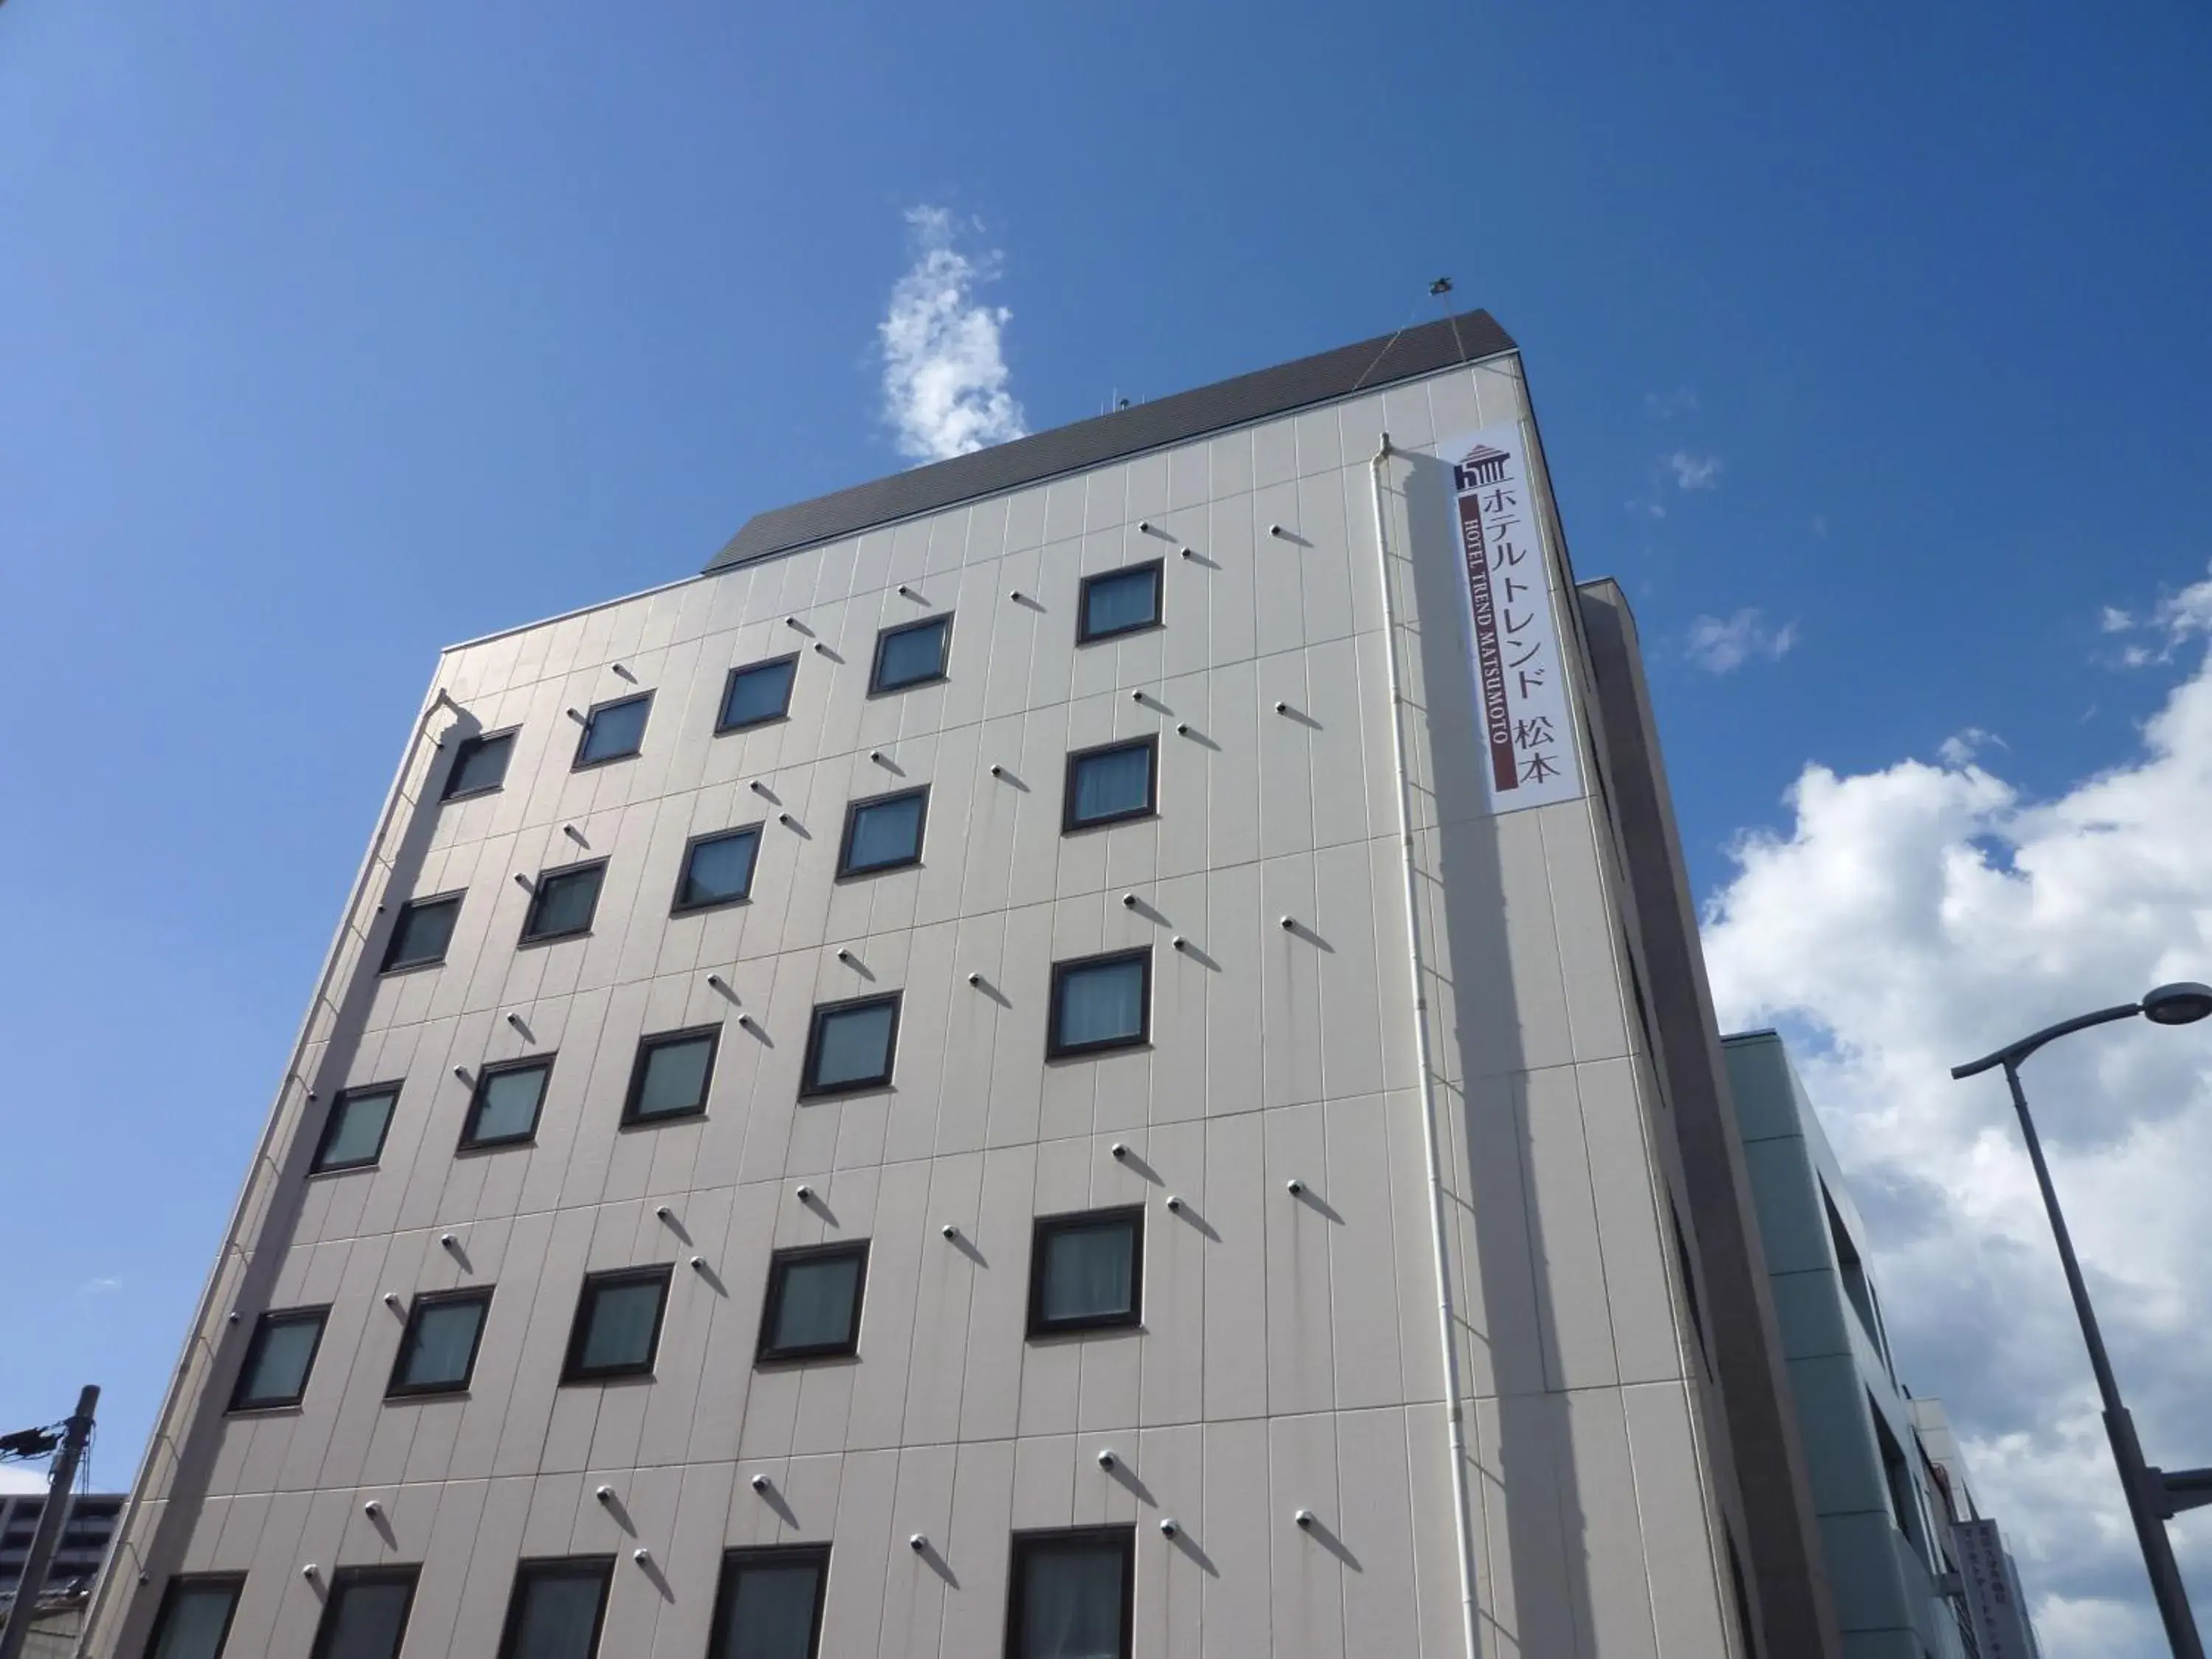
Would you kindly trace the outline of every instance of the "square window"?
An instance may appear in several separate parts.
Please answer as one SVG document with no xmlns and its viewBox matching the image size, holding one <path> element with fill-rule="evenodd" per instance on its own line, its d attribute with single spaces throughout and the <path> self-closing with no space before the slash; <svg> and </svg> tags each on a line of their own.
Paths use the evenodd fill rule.
<svg viewBox="0 0 2212 1659">
<path fill-rule="evenodd" d="M 725 1555 L 708 1659 L 817 1659 L 830 1554 L 829 1546 L 808 1545 L 733 1551 Z"/>
<path fill-rule="evenodd" d="M 1152 816 L 1157 811 L 1157 739 L 1150 737 L 1072 753 L 1068 757 L 1064 789 L 1063 833 Z"/>
<path fill-rule="evenodd" d="M 1162 563 L 1154 562 L 1085 577 L 1081 585 L 1079 645 L 1157 627 L 1161 620 Z"/>
<path fill-rule="evenodd" d="M 1133 1577 L 1133 1528 L 1113 1527 L 1015 1534 L 1010 1574 L 1007 1659 L 1127 1659 L 1131 1653 Z"/>
<path fill-rule="evenodd" d="M 592 926 L 606 868 L 605 860 L 541 872 L 536 881 L 520 942 L 526 944 L 586 933 Z"/>
<path fill-rule="evenodd" d="M 588 1276 L 585 1281 L 574 1326 L 562 1382 L 568 1382 L 651 1373 L 672 1272 L 664 1266 Z"/>
<path fill-rule="evenodd" d="M 861 875 L 920 863 L 928 790 L 925 787 L 850 803 L 848 806 L 841 848 L 838 872 L 839 876 Z"/>
<path fill-rule="evenodd" d="M 500 791 L 512 756 L 516 734 L 515 731 L 466 738 L 458 745 L 441 799 L 449 800 Z"/>
<path fill-rule="evenodd" d="M 641 1042 L 622 1121 L 628 1124 L 704 1113 L 720 1030 L 719 1026 L 645 1037 Z"/>
<path fill-rule="evenodd" d="M 1053 964 L 1051 986 L 1048 1058 L 1061 1058 L 1143 1044 L 1148 1040 L 1150 950 L 1142 949 Z"/>
<path fill-rule="evenodd" d="M 778 1252 L 771 1261 L 757 1358 L 763 1361 L 794 1360 L 852 1354 L 856 1349 L 867 1246 L 844 1243 Z"/>
<path fill-rule="evenodd" d="M 148 1659 L 221 1659 L 243 1583 L 241 1577 L 182 1577 L 171 1580 L 164 1594 L 147 1650 Z"/>
<path fill-rule="evenodd" d="M 532 1139 L 553 1061 L 551 1055 L 483 1067 L 478 1071 L 459 1149 L 463 1150 L 518 1144 Z"/>
<path fill-rule="evenodd" d="M 228 1409 L 234 1411 L 295 1405 L 301 1400 L 323 1331 L 327 1311 L 326 1307 L 270 1312 L 262 1316 L 252 1334 Z"/>
<path fill-rule="evenodd" d="M 592 1659 L 597 1651 L 613 1564 L 611 1557 L 524 1562 L 519 1567 L 500 1649 L 500 1659 Z"/>
<path fill-rule="evenodd" d="M 408 1621 L 418 1569 L 410 1567 L 339 1569 L 333 1576 L 311 1659 L 397 1659 Z"/>
<path fill-rule="evenodd" d="M 802 1096 L 850 1092 L 889 1085 L 892 1071 L 900 999 L 894 994 L 818 1006 L 814 1010 L 802 1074 Z"/>
<path fill-rule="evenodd" d="M 492 1294 L 487 1288 L 419 1296 L 411 1308 L 387 1390 L 387 1396 L 459 1391 L 468 1387 Z"/>
<path fill-rule="evenodd" d="M 739 902 L 749 896 L 761 835 L 758 826 L 696 836 L 686 847 L 672 914 L 703 909 Z"/>
<path fill-rule="evenodd" d="M 388 972 L 442 962 L 452 937 L 464 895 L 459 892 L 411 901 L 403 905 L 391 936 L 380 971 Z"/>
<path fill-rule="evenodd" d="M 717 727 L 717 733 L 739 730 L 781 719 L 787 716 L 799 659 L 793 655 L 732 669 L 727 679 Z"/>
<path fill-rule="evenodd" d="M 640 751 L 653 694 L 649 692 L 595 706 L 586 715 L 572 769 L 579 769 L 634 756 Z"/>
<path fill-rule="evenodd" d="M 317 1174 L 372 1167 L 378 1162 L 400 1090 L 397 1084 L 344 1091 L 337 1098 L 327 1118 L 311 1164 L 311 1173 Z"/>
<path fill-rule="evenodd" d="M 870 690 L 872 696 L 945 678 L 951 619 L 948 614 L 881 631 L 878 635 Z"/>
<path fill-rule="evenodd" d="M 1136 1325 L 1140 1318 L 1143 1209 L 1139 1206 L 1037 1219 L 1033 1237 L 1029 1333 L 1030 1337 Z"/>
</svg>

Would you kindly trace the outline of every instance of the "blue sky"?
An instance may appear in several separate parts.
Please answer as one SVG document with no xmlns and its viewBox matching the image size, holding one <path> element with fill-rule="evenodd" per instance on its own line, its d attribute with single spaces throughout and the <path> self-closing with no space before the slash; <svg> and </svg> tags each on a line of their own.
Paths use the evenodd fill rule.
<svg viewBox="0 0 2212 1659">
<path fill-rule="evenodd" d="M 1013 397 L 1036 428 L 1368 336 L 1433 313 L 1426 283 L 1446 271 L 1523 343 L 1579 573 L 1621 577 L 1644 625 L 1678 803 L 1701 896 L 1730 881 L 1741 831 L 1802 832 L 1784 798 L 1808 762 L 1871 776 L 1969 731 L 2022 798 L 2051 798 L 2138 755 L 2138 727 L 2193 671 L 2188 629 L 2144 622 L 2212 560 L 2212 12 L 2186 0 L 2133 7 L 1418 6 L 779 7 L 77 5 L 9 0 L 0 27 L 0 623 L 16 705 L 0 832 L 0 1028 L 10 1063 L 0 1427 L 59 1416 L 85 1379 L 108 1388 L 100 1480 L 127 1479 L 404 733 L 441 644 L 690 573 L 750 513 L 894 469 L 877 329 L 911 253 L 908 210 L 939 206 L 981 259 Z"/>
</svg>

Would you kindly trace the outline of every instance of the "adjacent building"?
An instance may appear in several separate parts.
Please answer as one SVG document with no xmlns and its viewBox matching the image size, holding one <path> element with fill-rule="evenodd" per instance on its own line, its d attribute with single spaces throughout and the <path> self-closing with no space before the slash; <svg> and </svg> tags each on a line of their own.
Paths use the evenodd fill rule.
<svg viewBox="0 0 2212 1659">
<path fill-rule="evenodd" d="M 1855 1659 L 2034 1659 L 2038 1650 L 2017 1573 L 1992 1521 L 1978 1513 L 1957 1440 L 1938 1400 L 1916 1399 L 1897 1376 L 1876 1286 L 1867 1268 L 1866 1232 L 1817 1115 L 1778 1035 L 1768 1030 L 1725 1038 L 1727 1059 L 1819 1522 L 1826 1565 L 1845 1652 Z"/>
<path fill-rule="evenodd" d="M 64 1495 L 64 1525 L 47 1576 L 47 1590 L 59 1594 L 76 1585 L 89 1586 L 100 1569 L 127 1498 L 122 1494 L 75 1492 Z M 28 1556 L 33 1539 L 51 1495 L 49 1493 L 0 1494 L 0 1607 L 12 1600 Z"/>
<path fill-rule="evenodd" d="M 1574 580 L 1517 349 L 1475 312 L 757 516 L 697 577 L 453 647 L 440 658 L 159 1420 L 87 1644 L 98 1659 L 901 1656 L 1488 1656 L 1809 1659 L 1839 1653 L 1775 1317 L 1630 617 L 1617 588 Z"/>
</svg>

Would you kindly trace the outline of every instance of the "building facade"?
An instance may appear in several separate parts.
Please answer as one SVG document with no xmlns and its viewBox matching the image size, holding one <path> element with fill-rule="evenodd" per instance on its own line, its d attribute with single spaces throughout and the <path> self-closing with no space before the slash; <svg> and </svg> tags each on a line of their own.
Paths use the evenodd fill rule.
<svg viewBox="0 0 2212 1659">
<path fill-rule="evenodd" d="M 60 1593 L 75 1585 L 89 1586 L 100 1567 L 126 1500 L 122 1494 L 82 1492 L 66 1495 L 64 1526 L 48 1571 L 48 1591 Z M 22 1572 L 38 1524 L 49 1498 L 48 1493 L 0 1494 L 0 1606 L 12 1598 Z"/>
<path fill-rule="evenodd" d="M 1828 1575 L 1845 1654 L 1855 1659 L 2033 1659 L 2038 1650 L 2017 1575 L 1991 1522 L 1978 1511 L 1960 1449 L 1938 1400 L 1916 1399 L 1897 1376 L 1875 1285 L 1866 1266 L 1865 1230 L 1819 1120 L 1778 1033 L 1762 1030 L 1726 1037 L 1725 1047 L 1810 1475 Z"/>
<path fill-rule="evenodd" d="M 1514 344 L 1476 312 L 757 517 L 700 577 L 452 648 L 441 657 L 161 1415 L 87 1644 L 98 1659 L 491 1656 L 1570 1656 L 1614 1659 L 1830 1654 L 1778 1358 L 1737 1165 L 1685 1176 L 1685 1143 L 1721 1135 L 1727 1097 L 1710 1024 L 1660 1041 L 1668 997 L 1703 992 L 1632 629 L 1617 589 L 1575 585 Z"/>
</svg>

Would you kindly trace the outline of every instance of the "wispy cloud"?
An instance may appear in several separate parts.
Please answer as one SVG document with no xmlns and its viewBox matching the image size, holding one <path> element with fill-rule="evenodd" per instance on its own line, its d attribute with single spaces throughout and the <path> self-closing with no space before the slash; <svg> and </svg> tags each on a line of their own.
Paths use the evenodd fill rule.
<svg viewBox="0 0 2212 1659">
<path fill-rule="evenodd" d="M 123 1288 L 124 1279 L 116 1276 L 103 1276 L 92 1279 L 78 1285 L 76 1293 L 81 1296 L 103 1296 L 116 1293 Z"/>
<path fill-rule="evenodd" d="M 1021 406 L 1012 396 L 1001 341 L 1012 311 L 980 302 L 976 291 L 999 276 L 1004 257 L 997 248 L 971 252 L 961 246 L 962 236 L 980 228 L 972 222 L 958 222 L 946 210 L 924 205 L 905 214 L 915 258 L 894 286 L 879 331 L 885 416 L 902 453 L 921 462 L 944 459 L 1024 435 L 1028 428 Z"/>
<path fill-rule="evenodd" d="M 1716 489 L 1723 465 L 1722 459 L 1717 455 L 1698 455 L 1679 449 L 1666 458 L 1664 465 L 1673 474 L 1678 487 L 1685 491 Z"/>
<path fill-rule="evenodd" d="M 1939 757 L 1945 765 L 1956 769 L 1962 769 L 1973 763 L 1984 748 L 1993 746 L 2001 749 L 2009 748 L 2000 737 L 1983 728 L 1969 726 L 1945 738 L 1939 747 Z"/>
<path fill-rule="evenodd" d="M 1644 399 L 1648 413 L 1656 418 L 1670 419 L 1696 412 L 1699 407 L 1698 397 L 1694 388 L 1684 385 L 1667 392 L 1646 392 Z"/>
<path fill-rule="evenodd" d="M 1753 659 L 1778 660 L 1791 650 L 1797 640 L 1798 626 L 1795 619 L 1777 628 L 1768 626 L 1760 609 L 1744 607 L 1725 619 L 1710 616 L 1698 616 L 1690 626 L 1686 653 L 1695 665 L 1716 675 L 1725 675 Z"/>
<path fill-rule="evenodd" d="M 2100 632 L 2114 637 L 2129 636 L 2109 665 L 2133 670 L 2172 663 L 2179 649 L 2192 639 L 2212 635 L 2212 576 L 2163 597 L 2142 616 L 2110 605 L 2100 609 Z"/>
</svg>

